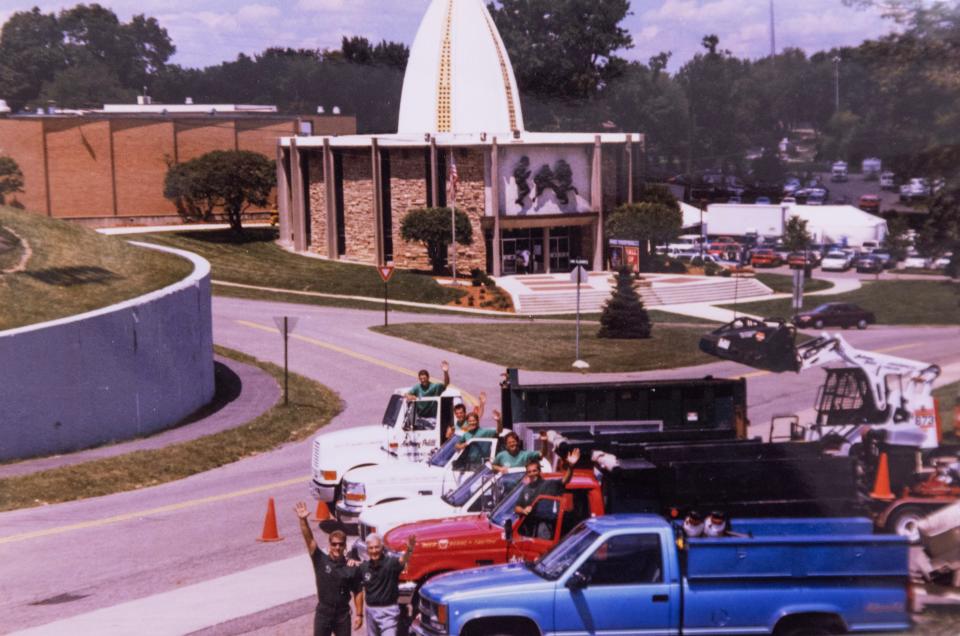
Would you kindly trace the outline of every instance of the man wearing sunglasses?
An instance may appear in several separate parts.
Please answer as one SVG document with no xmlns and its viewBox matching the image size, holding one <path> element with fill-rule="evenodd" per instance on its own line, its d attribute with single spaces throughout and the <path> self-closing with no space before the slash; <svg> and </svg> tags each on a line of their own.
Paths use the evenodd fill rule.
<svg viewBox="0 0 960 636">
<path fill-rule="evenodd" d="M 346 534 L 338 529 L 330 533 L 328 553 L 320 551 L 308 522 L 309 512 L 304 502 L 297 502 L 295 510 L 300 522 L 300 528 L 313 564 L 318 596 L 318 603 L 315 611 L 314 626 L 314 636 L 350 636 L 351 632 L 349 600 L 353 591 L 356 614 L 354 629 L 360 629 L 363 619 L 362 598 L 356 585 L 357 568 L 348 566 L 345 558 Z"/>
</svg>

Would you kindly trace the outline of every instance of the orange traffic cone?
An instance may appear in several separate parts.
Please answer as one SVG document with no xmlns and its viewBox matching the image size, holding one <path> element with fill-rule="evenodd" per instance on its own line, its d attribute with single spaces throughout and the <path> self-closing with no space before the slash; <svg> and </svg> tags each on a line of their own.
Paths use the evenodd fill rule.
<svg viewBox="0 0 960 636">
<path fill-rule="evenodd" d="M 269 498 L 262 534 L 258 541 L 263 542 L 273 542 L 282 540 L 278 532 L 275 510 L 274 498 Z"/>
<path fill-rule="evenodd" d="M 895 497 L 891 491 L 887 453 L 880 454 L 875 482 L 873 490 L 870 494 L 871 498 L 882 500 L 893 500 Z"/>
<path fill-rule="evenodd" d="M 330 519 L 331 515 L 329 509 L 327 505 L 324 501 L 320 500 L 317 505 L 313 521 L 322 521 Z"/>
</svg>

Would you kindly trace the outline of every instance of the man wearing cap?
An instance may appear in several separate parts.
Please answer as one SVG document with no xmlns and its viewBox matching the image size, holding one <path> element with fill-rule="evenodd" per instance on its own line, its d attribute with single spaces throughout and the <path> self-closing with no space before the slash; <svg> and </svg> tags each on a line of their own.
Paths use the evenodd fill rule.
<svg viewBox="0 0 960 636">
<path fill-rule="evenodd" d="M 362 626 L 363 616 L 363 599 L 355 584 L 357 568 L 348 567 L 345 557 L 346 534 L 337 529 L 329 534 L 328 554 L 319 549 L 307 520 L 309 513 L 305 503 L 299 501 L 294 507 L 300 523 L 300 528 L 313 564 L 315 576 L 318 598 L 314 619 L 314 636 L 350 636 L 351 630 L 349 600 L 353 591 L 356 616 L 354 628 L 358 629 Z"/>
<path fill-rule="evenodd" d="M 406 550 L 399 558 L 385 555 L 382 540 L 375 532 L 367 536 L 366 543 L 369 559 L 359 566 L 357 573 L 363 591 L 360 606 L 366 605 L 365 613 L 368 636 L 396 636 L 400 615 L 400 609 L 398 604 L 399 590 L 399 578 L 414 549 L 416 538 L 412 534 L 408 539 Z"/>
</svg>

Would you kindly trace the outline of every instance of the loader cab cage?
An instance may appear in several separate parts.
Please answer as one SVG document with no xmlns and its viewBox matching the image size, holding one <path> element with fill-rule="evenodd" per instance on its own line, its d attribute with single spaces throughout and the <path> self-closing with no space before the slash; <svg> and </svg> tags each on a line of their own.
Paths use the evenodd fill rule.
<svg viewBox="0 0 960 636">
<path fill-rule="evenodd" d="M 878 408 L 871 393 L 869 380 L 863 370 L 856 367 L 826 368 L 827 378 L 819 390 L 816 408 L 818 416 L 817 424 L 822 426 L 845 425 L 855 425 L 882 422 L 886 421 L 886 412 Z"/>
</svg>

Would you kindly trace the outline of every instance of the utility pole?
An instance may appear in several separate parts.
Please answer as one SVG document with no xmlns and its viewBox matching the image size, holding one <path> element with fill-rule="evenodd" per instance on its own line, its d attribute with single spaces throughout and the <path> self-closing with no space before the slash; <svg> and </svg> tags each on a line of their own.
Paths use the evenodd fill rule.
<svg viewBox="0 0 960 636">
<path fill-rule="evenodd" d="M 772 59 L 776 54 L 775 25 L 774 0 L 769 0 L 770 26 L 770 53 Z"/>
</svg>

